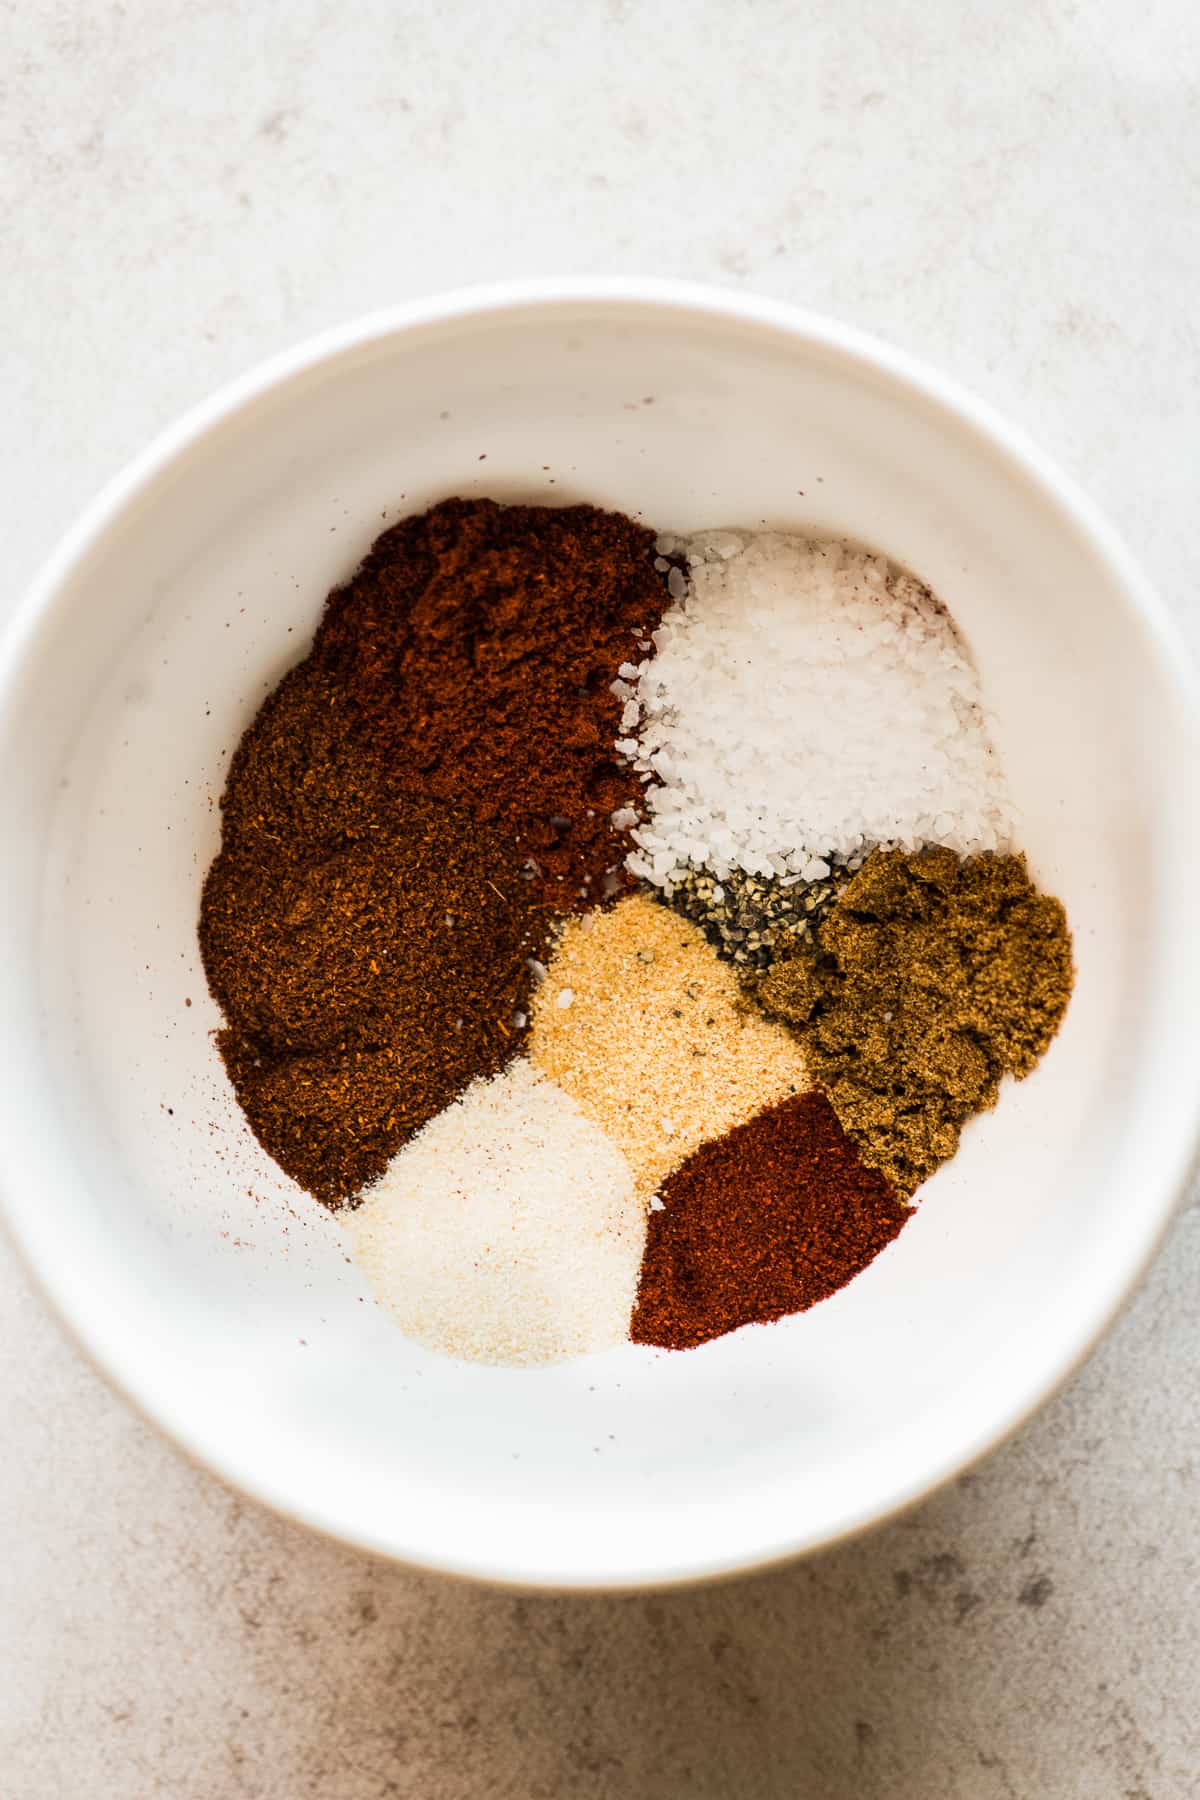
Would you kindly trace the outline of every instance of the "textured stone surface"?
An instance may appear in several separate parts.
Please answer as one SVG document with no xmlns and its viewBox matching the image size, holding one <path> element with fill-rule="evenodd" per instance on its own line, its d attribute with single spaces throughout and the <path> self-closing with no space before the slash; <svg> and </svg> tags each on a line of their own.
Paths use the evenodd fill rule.
<svg viewBox="0 0 1200 1800">
<path fill-rule="evenodd" d="M 8 0 L 0 157 L 5 481 L 0 506 L 11 598 L 97 483 L 185 405 L 265 353 L 349 313 L 455 282 L 527 272 L 651 270 L 750 285 L 853 319 L 938 362 L 1024 421 L 1082 479 L 1130 537 L 1200 646 L 1200 548 L 1193 537 L 1200 169 L 1200 15 L 1185 1 L 989 5 L 988 0 L 798 7 L 779 0 L 620 0 L 563 8 L 522 0 L 411 5 L 77 4 Z M 899 1523 L 806 1565 L 704 1592 L 626 1599 L 521 1599 L 437 1583 L 370 1564 L 271 1520 L 177 1458 L 88 1372 L 0 1251 L 0 1654 L 0 1792 L 17 1800 L 155 1800 L 320 1800 L 779 1796 L 802 1800 L 1191 1800 L 1200 1781 L 1195 1295 L 1200 1284 L 1200 1210 L 1189 1210 L 1119 1330 L 1063 1396 L 991 1462 Z"/>
</svg>

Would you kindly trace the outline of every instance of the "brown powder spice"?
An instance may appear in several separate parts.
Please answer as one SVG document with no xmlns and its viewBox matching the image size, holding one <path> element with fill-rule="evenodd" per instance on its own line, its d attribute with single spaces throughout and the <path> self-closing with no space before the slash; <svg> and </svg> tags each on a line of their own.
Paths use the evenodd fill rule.
<svg viewBox="0 0 1200 1800">
<path fill-rule="evenodd" d="M 209 985 L 228 1022 L 217 1040 L 240 1103 L 258 1140 L 288 1174 L 326 1204 L 339 1204 L 381 1174 L 395 1151 L 477 1075 L 494 1073 L 521 1041 L 514 1015 L 528 1007 L 532 978 L 527 962 L 544 948 L 545 916 L 535 905 L 512 841 L 441 802 L 396 792 L 352 725 L 344 695 L 307 664 L 292 674 L 263 708 L 238 748 L 223 799 L 223 844 L 204 885 L 199 939 Z"/>
<path fill-rule="evenodd" d="M 547 903 L 562 912 L 584 909 L 607 892 L 630 884 L 622 869 L 627 846 L 614 829 L 609 815 L 640 797 L 640 783 L 615 752 L 623 704 L 611 690 L 620 665 L 634 659 L 670 601 L 665 578 L 655 567 L 654 533 L 621 515 L 589 507 L 505 507 L 483 500 L 449 500 L 384 532 L 350 582 L 331 595 L 312 652 L 313 661 L 337 680 L 397 781 L 410 791 L 451 801 L 502 827 L 536 866 L 535 882 Z"/>
<path fill-rule="evenodd" d="M 918 852 L 875 852 L 847 885 L 818 929 L 819 949 L 801 949 L 773 966 L 752 990 L 765 1011 L 796 1029 L 810 1069 L 866 1163 L 880 1170 L 906 1198 L 956 1151 L 964 1121 L 994 1105 L 1005 1073 L 1021 1078 L 1035 1066 L 1060 1025 L 1074 983 L 1070 935 L 1062 903 L 1036 890 L 1022 856 L 984 854 L 964 861 L 947 848 Z"/>
</svg>

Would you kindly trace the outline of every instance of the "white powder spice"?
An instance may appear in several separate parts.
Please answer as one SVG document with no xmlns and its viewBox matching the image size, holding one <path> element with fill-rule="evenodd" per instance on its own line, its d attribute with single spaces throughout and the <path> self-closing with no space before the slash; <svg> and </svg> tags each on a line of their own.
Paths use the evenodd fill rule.
<svg viewBox="0 0 1200 1800">
<path fill-rule="evenodd" d="M 669 551 L 686 553 L 690 574 L 683 597 L 667 611 L 629 690 L 637 721 L 618 745 L 646 782 L 644 812 L 631 833 L 638 848 L 627 859 L 630 871 L 666 888 L 688 863 L 725 875 L 734 867 L 755 875 L 815 879 L 828 870 L 828 854 L 847 860 L 866 847 L 945 845 L 964 855 L 1010 846 L 1010 819 L 1003 774 L 990 742 L 975 668 L 948 612 L 927 588 L 877 554 L 834 540 L 721 531 L 670 542 Z"/>
<path fill-rule="evenodd" d="M 632 1169 L 622 1153 L 563 1091 L 520 1058 L 491 1080 L 478 1081 L 407 1143 L 346 1223 L 376 1297 L 406 1333 L 432 1349 L 478 1363 L 543 1364 L 614 1346 L 627 1339 L 645 1238 L 645 1206 L 635 1195 Z"/>
</svg>

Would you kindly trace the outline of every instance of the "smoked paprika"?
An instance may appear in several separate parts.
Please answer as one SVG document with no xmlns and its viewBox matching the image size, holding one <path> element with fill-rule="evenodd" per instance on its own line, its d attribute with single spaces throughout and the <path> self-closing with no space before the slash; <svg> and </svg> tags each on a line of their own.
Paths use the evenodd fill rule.
<svg viewBox="0 0 1200 1800">
<path fill-rule="evenodd" d="M 638 801 L 642 785 L 616 752 L 623 706 L 612 687 L 620 665 L 637 661 L 670 600 L 665 574 L 655 567 L 654 533 L 622 515 L 583 505 L 558 509 L 453 498 L 381 534 L 352 580 L 329 596 L 311 660 L 337 682 L 396 783 L 413 792 L 446 800 L 503 829 L 515 842 L 545 903 L 559 912 L 581 911 L 630 883 L 622 865 L 628 846 L 611 824 L 611 814 Z"/>
</svg>

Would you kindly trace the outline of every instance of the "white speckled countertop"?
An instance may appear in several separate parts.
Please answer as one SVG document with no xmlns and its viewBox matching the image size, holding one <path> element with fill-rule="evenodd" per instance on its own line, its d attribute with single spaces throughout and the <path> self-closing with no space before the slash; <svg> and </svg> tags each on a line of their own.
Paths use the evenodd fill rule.
<svg viewBox="0 0 1200 1800">
<path fill-rule="evenodd" d="M 5 477 L 0 496 L 8 603 L 99 482 L 190 402 L 263 355 L 341 317 L 448 284 L 530 272 L 652 271 L 748 285 L 851 319 L 941 364 L 1020 420 L 1081 478 L 1133 543 L 1200 649 L 1200 542 L 1193 535 L 1200 362 L 1200 14 L 1190 0 L 939 0 L 799 6 L 779 0 L 454 0 L 365 4 L 8 0 L 0 163 Z M 1121 1326 L 1074 1384 L 1007 1450 L 899 1523 L 812 1562 L 750 1582 L 658 1598 L 524 1599 L 451 1586 L 368 1563 L 274 1521 L 180 1460 L 87 1370 L 0 1248 L 0 1648 L 0 1791 L 7 1800 L 559 1799 L 1186 1800 L 1200 1792 L 1200 1496 L 1195 1299 L 1200 1283 L 1200 1208 L 1191 1206 Z"/>
</svg>

